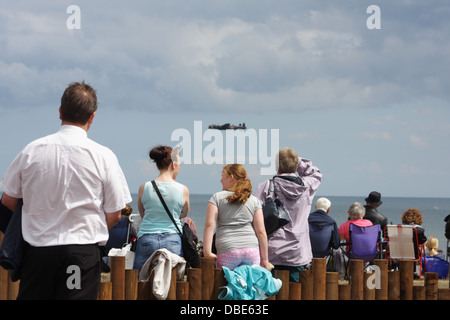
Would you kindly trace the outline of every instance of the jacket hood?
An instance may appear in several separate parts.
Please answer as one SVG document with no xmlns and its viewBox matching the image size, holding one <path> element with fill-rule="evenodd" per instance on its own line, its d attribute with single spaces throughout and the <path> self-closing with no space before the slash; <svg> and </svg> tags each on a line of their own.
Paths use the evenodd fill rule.
<svg viewBox="0 0 450 320">
<path fill-rule="evenodd" d="M 283 193 L 284 196 L 291 199 L 296 199 L 300 197 L 304 193 L 306 189 L 303 182 L 299 176 L 295 174 L 282 174 L 274 177 L 274 181 L 276 188 L 277 193 Z"/>
</svg>

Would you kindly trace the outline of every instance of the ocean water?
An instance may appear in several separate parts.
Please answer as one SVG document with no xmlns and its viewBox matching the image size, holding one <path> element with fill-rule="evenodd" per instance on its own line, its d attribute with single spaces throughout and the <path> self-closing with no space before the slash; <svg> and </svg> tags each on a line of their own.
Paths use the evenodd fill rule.
<svg viewBox="0 0 450 320">
<path fill-rule="evenodd" d="M 387 217 L 389 224 L 401 224 L 401 216 L 403 212 L 410 208 L 415 208 L 421 211 L 423 216 L 424 221 L 422 225 L 425 230 L 426 237 L 434 236 L 439 239 L 439 246 L 445 253 L 445 248 L 447 244 L 447 240 L 445 237 L 445 225 L 444 218 L 450 214 L 450 198 L 419 198 L 397 197 L 382 197 L 383 204 L 377 210 Z M 360 202 L 365 205 L 365 197 L 349 196 L 336 196 L 316 195 L 313 202 L 314 207 L 315 200 L 321 197 L 327 197 L 331 202 L 330 216 L 336 220 L 338 226 L 347 220 L 347 211 L 352 202 Z M 187 215 L 194 220 L 198 233 L 199 239 L 202 239 L 205 220 L 207 203 L 211 195 L 195 195 L 190 195 L 191 212 Z M 137 194 L 133 194 L 133 202 L 131 203 L 134 213 L 138 213 L 137 206 Z"/>
</svg>

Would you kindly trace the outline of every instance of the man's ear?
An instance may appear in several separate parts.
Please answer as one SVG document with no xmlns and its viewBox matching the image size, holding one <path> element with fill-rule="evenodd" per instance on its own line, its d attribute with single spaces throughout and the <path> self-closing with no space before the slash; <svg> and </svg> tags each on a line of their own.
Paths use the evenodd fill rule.
<svg viewBox="0 0 450 320">
<path fill-rule="evenodd" d="M 92 125 L 93 120 L 95 116 L 95 112 L 93 112 L 88 121 L 90 125 L 91 123 Z"/>
</svg>

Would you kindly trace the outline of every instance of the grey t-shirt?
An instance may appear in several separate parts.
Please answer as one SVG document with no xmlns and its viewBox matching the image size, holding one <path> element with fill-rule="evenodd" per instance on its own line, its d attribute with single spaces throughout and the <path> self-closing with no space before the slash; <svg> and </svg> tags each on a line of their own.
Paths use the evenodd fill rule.
<svg viewBox="0 0 450 320">
<path fill-rule="evenodd" d="M 250 247 L 257 248 L 260 246 L 252 224 L 254 215 L 257 210 L 262 208 L 260 201 L 254 196 L 252 194 L 245 204 L 230 204 L 226 198 L 234 193 L 233 192 L 227 191 L 216 192 L 210 199 L 209 202 L 215 205 L 218 209 L 218 216 L 216 228 L 216 245 L 217 253 L 220 254 L 228 252 L 237 249 Z"/>
</svg>

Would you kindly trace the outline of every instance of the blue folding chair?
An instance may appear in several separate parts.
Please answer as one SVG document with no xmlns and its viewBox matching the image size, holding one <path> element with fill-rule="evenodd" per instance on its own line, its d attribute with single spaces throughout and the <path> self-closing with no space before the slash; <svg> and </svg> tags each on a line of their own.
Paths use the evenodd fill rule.
<svg viewBox="0 0 450 320">
<path fill-rule="evenodd" d="M 422 258 L 422 275 L 424 275 L 426 271 L 427 272 L 431 272 L 438 273 L 438 278 L 441 279 L 446 279 L 448 275 L 449 269 L 449 264 L 450 263 L 445 260 L 438 257 L 437 257 L 426 256 Z"/>
<path fill-rule="evenodd" d="M 333 226 L 332 224 L 324 226 L 309 222 L 309 233 L 313 256 L 315 258 L 323 258 L 331 255 L 332 251 L 331 244 L 331 239 L 333 230 Z"/>
</svg>

